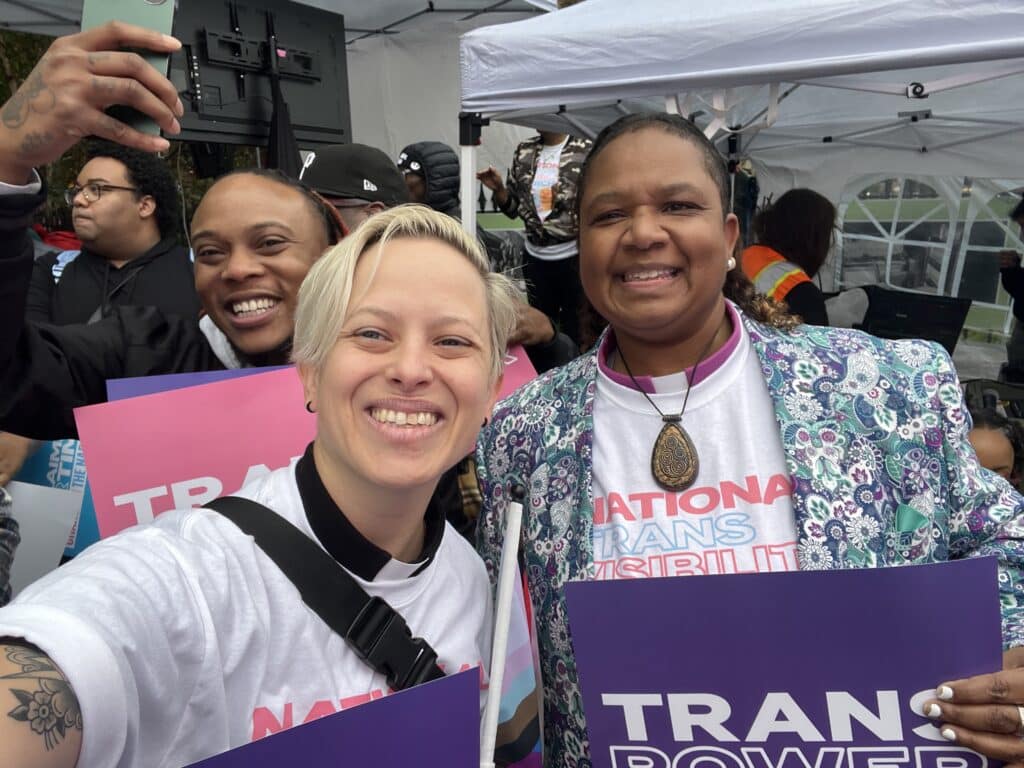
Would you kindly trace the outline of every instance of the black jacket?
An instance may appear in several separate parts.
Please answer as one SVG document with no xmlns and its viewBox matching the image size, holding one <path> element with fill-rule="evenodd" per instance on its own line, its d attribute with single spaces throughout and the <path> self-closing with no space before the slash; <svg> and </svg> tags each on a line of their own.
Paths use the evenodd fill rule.
<svg viewBox="0 0 1024 768">
<path fill-rule="evenodd" d="M 790 312 L 800 316 L 804 323 L 811 325 L 825 326 L 829 324 L 824 294 L 814 282 L 804 282 L 797 285 L 786 294 L 785 300 Z"/>
<path fill-rule="evenodd" d="M 26 229 L 34 210 L 44 201 L 44 191 L 34 195 L 23 194 L 0 196 L 0 381 L 0 430 L 44 440 L 78 436 L 72 408 L 106 401 L 106 379 L 220 369 L 225 368 L 200 330 L 196 317 L 169 316 L 152 307 L 115 307 L 108 317 L 90 325 L 59 326 L 26 321 L 26 299 L 33 269 L 33 246 Z"/>
<path fill-rule="evenodd" d="M 49 322 L 61 325 L 86 322 L 106 316 L 117 306 L 152 306 L 168 314 L 192 318 L 199 317 L 200 303 L 194 285 L 193 266 L 187 249 L 177 244 L 173 238 L 165 238 L 148 251 L 119 268 L 114 266 L 106 259 L 84 248 L 68 263 L 57 251 L 46 254 L 35 262 L 28 296 L 27 319 L 39 322 Z"/>
<path fill-rule="evenodd" d="M 1005 268 L 1000 270 L 1001 274 L 1001 280 L 1003 287 L 1013 300 L 1013 313 L 1015 318 L 1020 322 L 1024 322 L 1024 267 L 1018 266 Z"/>
</svg>

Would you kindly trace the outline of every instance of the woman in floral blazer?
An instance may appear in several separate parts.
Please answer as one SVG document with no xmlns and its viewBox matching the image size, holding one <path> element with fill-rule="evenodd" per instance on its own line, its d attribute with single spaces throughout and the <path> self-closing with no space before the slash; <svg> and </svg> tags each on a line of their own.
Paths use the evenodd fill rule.
<svg viewBox="0 0 1024 768">
<path fill-rule="evenodd" d="M 857 331 L 793 325 L 758 298 L 730 264 L 729 216 L 711 211 L 726 222 L 724 242 L 694 230 L 716 224 L 697 221 L 712 204 L 701 198 L 691 207 L 676 205 L 675 191 L 704 183 L 699 178 L 672 186 L 668 204 L 650 186 L 627 186 L 622 170 L 610 166 L 601 178 L 612 180 L 597 213 L 587 210 L 592 193 L 586 166 L 581 183 L 581 268 L 586 295 L 610 322 L 619 346 L 675 322 L 676 315 L 699 311 L 701 280 L 707 280 L 735 301 L 767 386 L 791 482 L 799 569 L 839 569 L 925 563 L 978 555 L 998 556 L 1005 648 L 1024 645 L 1024 529 L 1020 517 L 1024 503 L 1006 482 L 979 467 L 967 440 L 968 419 L 951 359 L 938 345 L 920 341 L 884 341 Z M 479 549 L 493 576 L 499 562 L 508 488 L 517 481 L 529 487 L 523 526 L 523 554 L 538 636 L 543 681 L 546 765 L 588 767 L 590 763 L 580 692 L 569 633 L 563 586 L 570 581 L 595 578 L 593 465 L 595 393 L 598 387 L 598 356 L 594 352 L 534 380 L 499 405 L 479 438 L 477 459 L 484 501 L 479 527 Z M 641 167 L 640 156 L 664 137 L 703 150 L 703 136 L 668 116 L 633 116 L 610 127 L 597 140 L 587 165 L 596 165 L 610 146 L 620 150 L 627 168 Z M 653 254 L 660 260 L 641 279 L 686 280 L 665 298 L 680 305 L 658 322 L 633 324 L 629 311 L 648 312 L 658 287 L 646 287 L 642 304 L 623 297 L 619 261 L 644 260 Z M 956 727 L 958 742 L 1006 759 L 1015 756 L 999 750 L 1023 743 L 1016 734 L 994 736 Z M 721 192 L 713 148 L 699 157 Z M 712 280 L 699 271 L 710 254 L 721 262 Z M 592 271 L 607 243 L 608 278 Z M 674 180 L 661 159 L 655 185 Z M 640 346 L 629 350 L 630 364 L 639 369 Z M 1014 680 L 1015 692 L 1024 704 L 1024 680 Z M 664 339 L 650 348 L 673 348 Z M 639 132 L 644 142 L 625 144 Z M 712 299 L 710 312 L 725 311 Z"/>
</svg>

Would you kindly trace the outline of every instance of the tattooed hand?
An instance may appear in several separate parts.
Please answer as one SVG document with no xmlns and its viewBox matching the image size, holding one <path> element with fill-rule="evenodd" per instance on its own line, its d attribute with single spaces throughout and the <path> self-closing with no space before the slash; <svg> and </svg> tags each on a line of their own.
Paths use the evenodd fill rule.
<svg viewBox="0 0 1024 768">
<path fill-rule="evenodd" d="M 69 682 L 51 659 L 35 647 L 12 640 L 0 640 L 0 744 L 4 745 L 4 765 L 13 767 L 28 766 L 35 768 L 71 768 L 76 765 L 81 744 L 83 722 L 78 700 Z"/>
<path fill-rule="evenodd" d="M 100 27 L 55 40 L 20 87 L 0 109 L 0 181 L 21 185 L 27 182 L 33 167 L 52 162 L 84 136 L 94 135 L 147 151 L 162 151 L 169 146 L 165 139 L 144 134 L 105 114 L 102 110 L 114 104 L 130 106 L 152 117 L 164 131 L 175 135 L 181 130 L 176 118 L 183 114 L 183 108 L 173 85 L 137 54 L 117 50 L 121 48 L 140 48 L 168 54 L 181 46 L 177 40 L 154 31 L 118 22 L 111 22 Z"/>
</svg>

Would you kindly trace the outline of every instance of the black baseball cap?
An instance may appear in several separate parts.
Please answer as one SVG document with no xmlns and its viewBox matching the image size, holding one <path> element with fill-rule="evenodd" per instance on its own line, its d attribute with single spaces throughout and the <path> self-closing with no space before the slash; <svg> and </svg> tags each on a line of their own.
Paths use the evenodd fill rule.
<svg viewBox="0 0 1024 768">
<path fill-rule="evenodd" d="M 309 153 L 300 174 L 301 181 L 322 195 L 347 198 L 358 198 L 391 206 L 409 202 L 408 190 L 402 175 L 393 161 L 383 151 L 366 145 L 352 143 L 319 147 Z"/>
</svg>

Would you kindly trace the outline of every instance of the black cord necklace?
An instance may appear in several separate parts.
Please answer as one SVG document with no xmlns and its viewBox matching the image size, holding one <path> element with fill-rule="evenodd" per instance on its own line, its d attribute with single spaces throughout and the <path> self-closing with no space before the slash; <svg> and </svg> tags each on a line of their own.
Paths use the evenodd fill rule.
<svg viewBox="0 0 1024 768">
<path fill-rule="evenodd" d="M 691 381 L 696 382 L 699 365 L 704 361 L 718 333 L 719 326 L 700 355 L 693 369 L 692 379 L 687 377 L 687 387 L 682 407 L 678 414 L 665 414 L 641 386 L 633 375 L 621 349 L 617 350 L 624 367 L 634 385 L 654 408 L 662 419 L 664 424 L 653 446 L 651 457 L 651 471 L 657 483 L 667 490 L 677 492 L 686 490 L 694 483 L 699 472 L 699 459 L 695 445 L 681 424 L 681 419 L 685 411 L 692 386 Z"/>
</svg>

